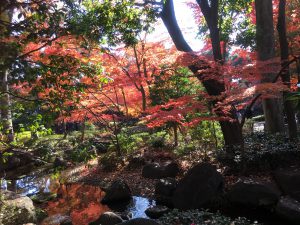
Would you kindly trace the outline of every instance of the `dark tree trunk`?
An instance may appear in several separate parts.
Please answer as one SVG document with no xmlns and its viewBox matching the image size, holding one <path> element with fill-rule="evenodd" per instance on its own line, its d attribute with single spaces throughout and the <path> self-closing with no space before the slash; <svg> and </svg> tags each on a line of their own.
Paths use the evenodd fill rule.
<svg viewBox="0 0 300 225">
<path fill-rule="evenodd" d="M 174 146 L 178 146 L 178 126 L 175 122 L 173 125 L 174 137 Z"/>
<path fill-rule="evenodd" d="M 193 51 L 191 47 L 186 42 L 178 25 L 175 15 L 174 8 L 172 0 L 167 0 L 164 5 L 161 15 L 161 17 L 176 47 L 180 51 L 189 52 Z M 222 61 L 222 57 L 219 39 L 219 31 L 217 25 L 216 25 L 218 17 L 217 12 L 218 1 L 214 0 L 211 5 L 212 7 L 210 12 L 206 11 L 202 11 L 204 15 L 205 12 L 207 16 L 213 18 L 208 22 L 211 33 L 210 35 L 212 39 L 214 57 L 216 61 Z M 238 120 L 234 120 L 233 122 L 225 121 L 220 122 L 221 127 L 224 137 L 225 145 L 230 146 L 234 146 L 243 145 L 243 141 L 242 130 Z M 220 94 L 225 91 L 225 86 L 223 81 L 219 79 L 206 79 L 204 74 L 197 72 L 201 69 L 209 67 L 209 65 L 203 62 L 201 67 L 195 65 L 189 66 L 190 69 L 197 77 L 202 83 L 206 89 L 209 95 L 215 96 Z M 230 117 L 233 119 L 237 119 L 234 109 L 233 111 L 232 109 Z M 204 7 L 210 7 L 206 1 L 200 1 L 199 5 L 202 2 L 207 3 Z M 223 116 L 221 112 L 217 116 Z"/>
<path fill-rule="evenodd" d="M 255 0 L 256 18 L 256 35 L 257 45 L 258 59 L 262 61 L 269 60 L 275 58 L 275 41 L 274 37 L 273 14 L 273 9 L 272 0 Z M 282 97 L 279 95 L 277 99 L 273 98 L 265 99 L 263 101 L 263 106 L 265 118 L 265 127 L 267 132 L 272 133 L 280 133 L 284 132 L 284 127 L 282 107 Z M 262 76 L 262 82 L 272 82 L 276 74 L 264 73 Z"/>
<path fill-rule="evenodd" d="M 63 132 L 64 136 L 63 139 L 66 139 L 68 134 L 67 127 L 67 125 L 65 121 L 63 121 Z"/>
<path fill-rule="evenodd" d="M 140 90 L 142 97 L 142 110 L 145 111 L 146 111 L 147 107 L 147 104 L 146 93 L 144 88 L 141 84 L 140 89 Z"/>
<path fill-rule="evenodd" d="M 81 135 L 81 142 L 83 142 L 85 138 L 85 134 L 86 126 L 85 121 L 86 123 L 86 119 L 84 119 L 83 123 L 82 121 Z"/>
<path fill-rule="evenodd" d="M 279 37 L 280 49 L 282 66 L 283 66 L 288 62 L 289 52 L 287 37 L 286 32 L 286 17 L 285 12 L 286 4 L 286 0 L 280 0 L 279 5 L 278 21 L 277 28 Z M 284 110 L 286 114 L 288 125 L 289 136 L 290 140 L 296 140 L 297 138 L 297 126 L 296 122 L 294 109 L 292 101 L 287 100 L 286 101 L 284 97 Z M 285 68 L 287 69 L 282 73 L 281 77 L 283 82 L 289 87 L 290 87 L 290 79 L 289 68 Z M 283 92 L 284 96 L 285 96 L 289 93 L 287 92 Z"/>
</svg>

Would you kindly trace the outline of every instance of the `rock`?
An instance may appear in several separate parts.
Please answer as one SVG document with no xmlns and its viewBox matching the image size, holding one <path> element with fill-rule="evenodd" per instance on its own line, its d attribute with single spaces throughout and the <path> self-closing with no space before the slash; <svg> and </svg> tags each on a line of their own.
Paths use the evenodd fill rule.
<svg viewBox="0 0 300 225">
<path fill-rule="evenodd" d="M 33 202 L 39 204 L 45 203 L 54 199 L 58 196 L 57 195 L 56 193 L 46 192 L 40 192 L 36 194 L 31 196 L 30 197 Z"/>
<path fill-rule="evenodd" d="M 142 176 L 146 178 L 155 179 L 159 179 L 169 177 L 176 177 L 179 172 L 180 171 L 179 166 L 176 162 L 171 162 L 169 161 L 161 165 L 157 163 L 151 163 L 144 166 L 142 170 Z"/>
<path fill-rule="evenodd" d="M 14 225 L 18 224 L 35 223 L 36 219 L 35 208 L 32 201 L 29 197 L 25 196 L 22 196 L 10 191 L 1 191 L 0 195 L 1 195 L 0 219 L 1 223 L 7 225 Z"/>
<path fill-rule="evenodd" d="M 114 202 L 125 201 L 130 200 L 132 196 L 131 195 L 131 191 L 129 187 L 125 181 L 121 180 L 114 180 L 108 188 L 107 187 L 106 193 L 104 197 L 101 202 L 101 203 L 105 204 Z"/>
<path fill-rule="evenodd" d="M 16 168 L 24 166 L 34 162 L 34 158 L 32 154 L 26 152 L 16 151 L 9 151 L 5 152 L 12 155 L 7 156 L 5 160 L 3 160 L 1 152 L 0 155 L 0 172 L 12 170 L 16 169 Z"/>
<path fill-rule="evenodd" d="M 67 167 L 68 163 L 62 158 L 60 157 L 56 157 L 53 164 L 54 167 Z"/>
<path fill-rule="evenodd" d="M 240 181 L 233 185 L 231 189 L 228 193 L 227 196 L 232 203 L 237 204 L 252 206 L 256 207 L 261 206 L 269 206 L 276 205 L 279 199 L 281 194 L 279 190 L 273 183 L 267 182 L 262 182 L 249 179 L 247 180 Z"/>
<path fill-rule="evenodd" d="M 289 197 L 282 197 L 278 203 L 276 207 L 276 213 L 282 217 L 292 222 L 295 222 L 296 224 L 300 224 L 300 202 Z"/>
<path fill-rule="evenodd" d="M 72 225 L 72 221 L 70 216 L 66 215 L 59 214 L 55 214 L 55 215 L 50 216 L 46 218 L 42 221 L 41 225 Z"/>
<path fill-rule="evenodd" d="M 216 171 L 216 168 L 210 164 L 206 163 L 200 163 L 195 166 L 189 170 L 185 176 L 180 180 L 172 198 L 173 202 L 175 208 L 182 209 L 196 209 L 206 207 L 222 193 L 224 181 L 222 175 Z"/>
<path fill-rule="evenodd" d="M 166 179 L 161 179 L 156 183 L 155 188 L 155 199 L 157 202 L 157 203 L 165 205 L 172 207 L 173 203 L 172 202 L 172 198 L 173 194 L 176 189 L 178 182 L 173 178 L 164 178 Z"/>
<path fill-rule="evenodd" d="M 137 218 L 127 221 L 117 224 L 118 225 L 160 225 L 159 223 L 155 221 L 150 219 L 140 218 Z"/>
<path fill-rule="evenodd" d="M 106 212 L 101 215 L 100 216 L 97 220 L 90 223 L 88 224 L 91 225 L 114 225 L 120 223 L 124 222 L 123 221 L 123 219 L 118 215 L 112 212 Z"/>
<path fill-rule="evenodd" d="M 275 170 L 274 176 L 275 180 L 285 195 L 289 195 L 290 196 L 298 201 L 300 201 L 300 169 L 298 168 L 290 168 L 288 169 L 280 169 L 276 171 Z"/>
<path fill-rule="evenodd" d="M 160 218 L 162 216 L 170 211 L 170 209 L 168 207 L 164 206 L 153 206 L 149 208 L 145 211 L 145 213 L 149 218 L 156 219 Z"/>
</svg>

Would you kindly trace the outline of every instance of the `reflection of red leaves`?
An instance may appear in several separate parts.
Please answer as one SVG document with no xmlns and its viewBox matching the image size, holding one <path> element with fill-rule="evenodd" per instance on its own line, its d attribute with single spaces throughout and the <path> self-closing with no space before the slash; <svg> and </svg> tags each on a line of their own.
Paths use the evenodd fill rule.
<svg viewBox="0 0 300 225">
<path fill-rule="evenodd" d="M 61 185 L 61 186 L 58 192 L 62 197 L 56 201 L 52 201 L 48 202 L 48 206 L 47 206 L 46 210 L 49 216 L 51 215 L 60 214 L 66 215 L 70 214 L 72 219 L 72 223 L 76 225 L 84 225 L 95 220 L 103 213 L 110 210 L 106 205 L 102 205 L 100 202 L 104 195 L 104 193 L 99 187 L 87 185 L 79 184 L 71 184 L 69 185 Z"/>
<path fill-rule="evenodd" d="M 106 211 L 108 211 L 108 207 L 107 207 L 93 202 L 89 204 L 87 208 L 79 209 L 80 210 L 75 210 L 71 212 L 72 224 L 75 225 L 81 225 L 88 224 L 91 222 L 96 220 L 99 216 L 100 215 Z"/>
</svg>

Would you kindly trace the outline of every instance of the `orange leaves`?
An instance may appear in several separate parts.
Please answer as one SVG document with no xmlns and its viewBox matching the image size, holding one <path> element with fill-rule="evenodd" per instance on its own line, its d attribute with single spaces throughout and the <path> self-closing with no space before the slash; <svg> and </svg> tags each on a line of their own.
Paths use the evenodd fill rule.
<svg viewBox="0 0 300 225">
<path fill-rule="evenodd" d="M 192 114 L 196 112 L 200 113 L 201 112 L 206 112 L 207 110 L 206 101 L 199 101 L 198 96 L 194 95 L 190 95 L 188 96 L 184 96 L 177 99 L 170 100 L 167 104 L 152 107 L 147 110 L 147 112 L 150 115 L 144 118 L 147 122 L 147 126 L 152 128 L 153 127 L 158 127 L 164 125 L 169 122 L 174 122 L 178 124 L 187 125 L 190 123 L 186 121 L 185 115 Z"/>
</svg>

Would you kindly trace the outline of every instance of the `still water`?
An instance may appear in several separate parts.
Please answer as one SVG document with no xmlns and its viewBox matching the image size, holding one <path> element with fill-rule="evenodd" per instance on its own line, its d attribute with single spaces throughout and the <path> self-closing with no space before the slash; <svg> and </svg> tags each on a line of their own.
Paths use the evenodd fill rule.
<svg viewBox="0 0 300 225">
<path fill-rule="evenodd" d="M 67 184 L 62 183 L 60 179 L 55 176 L 47 174 L 43 175 L 33 173 L 29 175 L 21 177 L 15 180 L 9 180 L 1 179 L 1 189 L 13 191 L 24 196 L 26 195 L 32 197 L 36 195 L 40 196 L 52 194 L 57 194 L 55 199 L 42 204 L 42 208 L 47 212 L 48 216 L 62 215 L 66 215 L 70 216 L 74 225 L 85 225 L 95 220 L 103 213 L 107 211 L 112 211 L 124 214 L 130 214 L 132 218 L 142 217 L 147 218 L 144 211 L 150 206 L 155 205 L 155 202 L 143 197 L 134 196 L 131 201 L 125 203 L 120 205 L 112 205 L 108 206 L 100 203 L 105 193 L 100 187 L 96 186 L 79 183 Z M 46 221 L 42 223 L 44 225 L 53 224 Z"/>
</svg>

